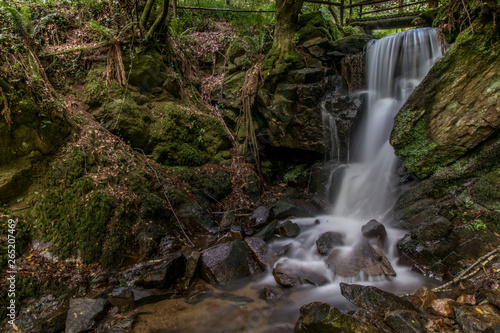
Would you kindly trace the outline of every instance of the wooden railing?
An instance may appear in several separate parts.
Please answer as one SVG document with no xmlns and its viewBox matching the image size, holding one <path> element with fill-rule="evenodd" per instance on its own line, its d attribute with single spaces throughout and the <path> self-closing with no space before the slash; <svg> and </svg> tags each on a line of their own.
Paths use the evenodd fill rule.
<svg viewBox="0 0 500 333">
<path fill-rule="evenodd" d="M 396 10 L 399 12 L 394 14 L 401 14 L 404 8 L 415 6 L 419 6 L 427 4 L 427 8 L 434 8 L 436 1 L 434 0 L 424 0 L 426 1 L 418 0 L 414 1 L 402 0 L 364 0 L 358 1 L 354 0 L 341 0 L 338 2 L 319 0 L 306 0 L 305 2 L 317 4 L 322 4 L 337 7 L 339 10 L 339 18 L 335 17 L 339 24 L 344 25 L 346 16 L 350 21 L 355 17 L 354 9 L 357 8 L 356 15 L 358 19 L 363 19 L 363 16 L 379 13 L 387 12 L 392 13 Z M 379 6 L 387 3 L 390 6 L 379 8 Z M 419 8 L 413 11 L 414 12 L 423 10 Z"/>
</svg>

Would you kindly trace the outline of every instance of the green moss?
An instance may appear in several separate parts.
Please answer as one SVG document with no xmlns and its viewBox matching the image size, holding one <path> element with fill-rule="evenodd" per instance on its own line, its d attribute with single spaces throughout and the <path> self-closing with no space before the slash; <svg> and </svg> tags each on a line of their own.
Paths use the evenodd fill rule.
<svg viewBox="0 0 500 333">
<path fill-rule="evenodd" d="M 220 121 L 212 117 L 189 113 L 173 104 L 168 104 L 165 107 L 155 110 L 155 117 L 157 121 L 151 125 L 150 133 L 153 141 L 157 143 L 153 153 L 156 160 L 161 163 L 168 165 L 180 165 L 195 166 L 203 164 L 207 162 L 212 158 L 216 156 L 218 152 L 228 149 L 231 145 L 229 138 L 223 126 Z"/>
<path fill-rule="evenodd" d="M 422 165 L 421 161 L 435 149 L 436 144 L 428 141 L 427 136 L 427 132 L 425 122 L 422 120 L 418 120 L 411 130 L 407 132 L 407 134 L 400 143 L 401 148 L 398 151 L 398 155 L 404 159 L 404 163 L 406 167 L 416 173 L 420 177 L 424 177 L 430 173 L 437 166 L 429 165 Z M 405 124 L 400 126 L 406 126 Z"/>
</svg>

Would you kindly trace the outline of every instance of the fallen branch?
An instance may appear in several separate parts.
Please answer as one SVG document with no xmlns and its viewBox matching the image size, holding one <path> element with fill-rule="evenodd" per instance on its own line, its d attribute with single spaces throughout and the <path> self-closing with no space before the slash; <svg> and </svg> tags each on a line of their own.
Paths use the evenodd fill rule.
<svg viewBox="0 0 500 333">
<path fill-rule="evenodd" d="M 101 48 L 109 45 L 112 42 L 107 41 L 95 45 L 93 46 L 82 46 L 78 47 L 55 52 L 51 53 L 45 53 L 40 55 L 40 57 L 46 57 L 58 55 L 67 54 L 75 52 L 84 51 L 89 51 Z"/>
<path fill-rule="evenodd" d="M 11 119 L 11 112 L 8 106 L 8 103 L 3 91 L 1 87 L 0 88 L 0 97 L 3 99 L 0 99 L 1 104 L 4 104 L 4 106 L 1 111 L 0 113 L 4 118 L 6 122 L 8 130 L 10 131 L 12 123 L 13 123 Z"/>
<path fill-rule="evenodd" d="M 483 267 L 496 257 L 500 251 L 500 245 L 496 249 L 491 251 L 480 258 L 461 273 L 455 278 L 447 283 L 441 286 L 432 289 L 433 292 L 438 292 L 442 291 L 448 287 L 462 280 L 470 277 L 477 273 L 481 268 L 481 267 L 477 267 L 479 264 Z M 466 274 L 469 272 L 476 267 L 476 269 L 469 274 Z"/>
<path fill-rule="evenodd" d="M 216 8 L 199 7 L 191 6 L 177 6 L 177 9 L 196 10 L 218 11 L 235 12 L 239 12 L 258 13 L 275 13 L 275 11 L 271 11 L 253 10 L 240 10 L 236 9 Z"/>
</svg>

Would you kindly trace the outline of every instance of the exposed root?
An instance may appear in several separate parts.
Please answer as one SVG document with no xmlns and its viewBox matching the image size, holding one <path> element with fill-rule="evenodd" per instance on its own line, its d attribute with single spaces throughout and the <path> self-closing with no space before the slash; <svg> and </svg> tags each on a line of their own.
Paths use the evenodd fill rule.
<svg viewBox="0 0 500 333">
<path fill-rule="evenodd" d="M 8 130 L 10 131 L 12 123 L 13 123 L 11 119 L 11 112 L 8 106 L 7 100 L 1 87 L 0 88 L 0 97 L 2 98 L 0 101 L 2 105 L 3 103 L 3 107 L 0 113 L 4 118 L 7 124 Z"/>
<path fill-rule="evenodd" d="M 261 75 L 261 66 L 263 58 L 261 56 L 249 71 L 245 78 L 244 84 L 243 85 L 239 92 L 242 100 L 242 114 L 238 119 L 238 129 L 241 125 L 246 127 L 246 135 L 244 144 L 247 149 L 250 148 L 254 157 L 257 170 L 259 177 L 259 184 L 262 189 L 263 179 L 260 164 L 259 148 L 252 119 L 251 112 L 252 107 L 254 104 L 258 89 L 259 78 Z"/>
</svg>

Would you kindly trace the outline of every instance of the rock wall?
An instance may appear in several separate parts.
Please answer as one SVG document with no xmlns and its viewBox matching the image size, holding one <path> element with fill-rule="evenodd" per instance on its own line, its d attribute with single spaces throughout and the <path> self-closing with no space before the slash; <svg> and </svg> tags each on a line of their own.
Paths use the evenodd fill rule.
<svg viewBox="0 0 500 333">
<path fill-rule="evenodd" d="M 454 45 L 434 67 L 408 100 L 396 117 L 391 142 L 409 174 L 402 171 L 404 181 L 399 199 L 396 205 L 396 220 L 398 225 L 411 231 L 397 244 L 405 262 L 417 265 L 422 272 L 432 272 L 445 278 L 453 277 L 470 260 L 481 256 L 499 244 L 500 210 L 500 139 L 498 135 L 500 128 L 499 96 L 500 86 L 499 34 L 491 24 L 477 20 L 474 24 L 474 33 L 470 27 L 461 34 Z"/>
</svg>

